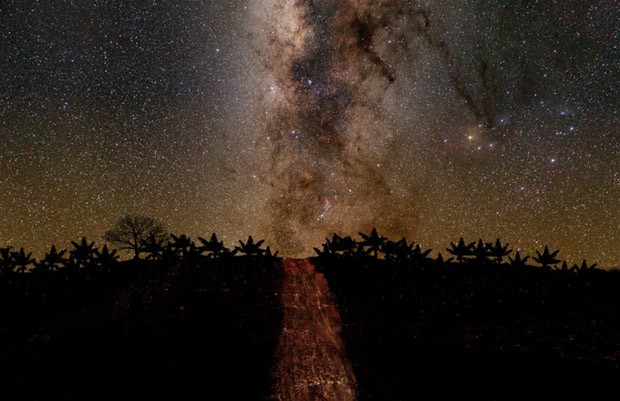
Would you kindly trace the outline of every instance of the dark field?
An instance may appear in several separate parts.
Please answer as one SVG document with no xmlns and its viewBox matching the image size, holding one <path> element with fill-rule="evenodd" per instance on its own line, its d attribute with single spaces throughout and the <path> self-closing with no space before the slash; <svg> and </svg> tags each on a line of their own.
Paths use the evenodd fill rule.
<svg viewBox="0 0 620 401">
<path fill-rule="evenodd" d="M 343 325 L 343 336 L 357 379 L 359 400 L 450 400 L 457 399 L 500 400 L 534 399 L 589 400 L 617 399 L 620 384 L 620 272 L 546 270 L 530 266 L 518 269 L 505 266 L 403 266 L 383 260 L 344 258 L 337 260 L 319 262 L 338 301 Z"/>
<path fill-rule="evenodd" d="M 343 328 L 343 341 L 356 377 L 358 400 L 450 400 L 460 398 L 487 400 L 537 399 L 580 400 L 617 399 L 620 382 L 620 272 L 595 269 L 562 270 L 525 265 L 458 263 L 426 259 L 404 263 L 365 255 L 335 255 L 311 259 L 319 271 L 323 273 L 336 300 Z M 0 277 L 0 400 L 89 400 L 119 398 L 189 400 L 196 394 L 212 400 L 266 400 L 273 392 L 275 380 L 271 378 L 284 317 L 280 298 L 284 270 L 278 259 L 246 256 L 214 259 L 195 257 L 172 261 L 132 261 L 113 264 L 109 270 L 85 268 L 34 273 L 11 273 Z"/>
<path fill-rule="evenodd" d="M 273 261 L 259 261 L 238 257 L 225 262 L 202 259 L 192 263 L 178 262 L 173 266 L 162 266 L 155 262 L 122 262 L 109 273 L 86 269 L 70 274 L 64 271 L 50 272 L 44 275 L 16 274 L 3 278 L 0 287 L 0 400 L 27 400 L 160 399 L 193 399 L 195 394 L 202 394 L 202 399 L 259 400 L 269 394 L 272 385 L 270 375 L 282 317 L 276 293 L 280 287 L 280 269 L 273 267 Z"/>
</svg>

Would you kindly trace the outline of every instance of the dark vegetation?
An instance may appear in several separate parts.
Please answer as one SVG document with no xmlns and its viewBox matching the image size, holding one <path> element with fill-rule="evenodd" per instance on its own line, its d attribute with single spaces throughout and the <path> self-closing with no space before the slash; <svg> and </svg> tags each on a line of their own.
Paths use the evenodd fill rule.
<svg viewBox="0 0 620 401">
<path fill-rule="evenodd" d="M 133 260 L 120 261 L 116 251 L 84 239 L 72 243 L 70 250 L 52 248 L 38 261 L 23 249 L 0 248 L 0 400 L 68 400 L 125 398 L 146 399 L 189 399 L 200 393 L 209 399 L 254 400 L 266 399 L 273 388 L 270 373 L 282 324 L 282 312 L 278 297 L 283 273 L 270 248 L 251 238 L 230 250 L 215 235 L 195 241 L 185 235 L 169 235 L 158 221 L 134 216 L 121 219 L 106 235 L 108 241 L 131 252 Z M 374 231 L 357 239 L 335 235 L 317 250 L 316 264 L 325 275 L 339 303 L 347 352 L 355 370 L 360 400 L 455 399 L 504 400 L 542 397 L 565 400 L 616 399 L 620 386 L 620 271 L 605 271 L 584 262 L 570 266 L 546 247 L 530 259 L 500 241 L 455 242 L 446 250 L 448 258 L 403 239 L 393 242 Z"/>
<path fill-rule="evenodd" d="M 324 273 L 338 301 L 343 323 L 343 335 L 357 379 L 360 400 L 406 400 L 416 398 L 427 400 L 470 399 L 486 400 L 539 399 L 584 400 L 617 399 L 620 386 L 620 272 L 603 270 L 585 263 L 570 266 L 557 259 L 558 252 L 546 248 L 531 259 L 516 253 L 499 240 L 489 243 L 459 241 L 446 250 L 450 257 L 430 257 L 430 251 L 406 240 L 392 241 L 373 231 L 369 234 L 360 234 L 360 239 L 335 235 L 317 250 L 316 263 Z"/>
<path fill-rule="evenodd" d="M 193 399 L 198 394 L 207 399 L 258 400 L 266 398 L 271 390 L 270 372 L 281 327 L 282 314 L 277 297 L 280 288 L 281 272 L 270 250 L 251 238 L 230 250 L 214 235 L 208 239 L 200 238 L 197 244 L 185 235 L 169 236 L 147 230 L 138 237 L 138 246 L 131 248 L 137 258 L 127 261 L 119 261 L 118 255 L 106 246 L 100 249 L 85 239 L 72 243 L 71 250 L 57 250 L 54 246 L 39 262 L 22 249 L 0 248 L 0 400 Z"/>
</svg>

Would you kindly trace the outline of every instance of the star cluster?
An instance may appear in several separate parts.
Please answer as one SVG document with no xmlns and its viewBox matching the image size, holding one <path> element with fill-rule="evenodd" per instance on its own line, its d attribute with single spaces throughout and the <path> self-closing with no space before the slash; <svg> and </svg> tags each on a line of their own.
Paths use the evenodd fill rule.
<svg viewBox="0 0 620 401">
<path fill-rule="evenodd" d="M 171 230 L 195 236 L 217 231 L 228 243 L 251 234 L 265 238 L 285 255 L 307 255 L 331 232 L 350 234 L 376 227 L 393 238 L 404 236 L 438 250 L 459 237 L 492 239 L 499 237 L 527 253 L 548 244 L 570 261 L 585 259 L 608 266 L 620 266 L 620 104 L 620 9 L 610 0 L 495 2 L 488 0 L 432 1 L 309 0 L 179 1 L 6 1 L 0 5 L 0 245 L 25 246 L 40 254 L 53 243 L 62 246 L 84 235 L 97 241 L 122 213 L 142 213 L 163 219 Z"/>
</svg>

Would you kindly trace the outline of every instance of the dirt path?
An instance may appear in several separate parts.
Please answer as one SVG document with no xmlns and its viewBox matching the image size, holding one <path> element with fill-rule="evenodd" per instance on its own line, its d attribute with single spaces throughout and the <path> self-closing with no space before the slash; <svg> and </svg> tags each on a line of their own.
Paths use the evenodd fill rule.
<svg viewBox="0 0 620 401">
<path fill-rule="evenodd" d="M 355 378 L 350 365 L 344 355 L 344 349 L 340 334 L 340 318 L 332 295 L 322 274 L 315 271 L 309 260 L 284 259 L 284 281 L 281 297 L 284 310 L 284 326 L 280 337 L 275 370 L 276 392 L 273 399 L 283 401 L 355 401 Z"/>
</svg>

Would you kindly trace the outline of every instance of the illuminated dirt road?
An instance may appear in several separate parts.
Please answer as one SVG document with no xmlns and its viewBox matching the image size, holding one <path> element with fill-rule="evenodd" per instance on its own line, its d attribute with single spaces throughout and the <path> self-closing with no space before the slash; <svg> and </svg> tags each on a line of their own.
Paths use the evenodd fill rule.
<svg viewBox="0 0 620 401">
<path fill-rule="evenodd" d="M 350 365 L 346 359 L 340 333 L 340 318 L 332 295 L 322 274 L 315 271 L 309 260 L 284 259 L 284 282 L 281 296 L 284 313 L 283 331 L 280 336 L 275 371 L 276 390 L 273 399 L 283 401 L 355 401 L 355 379 Z"/>
</svg>

